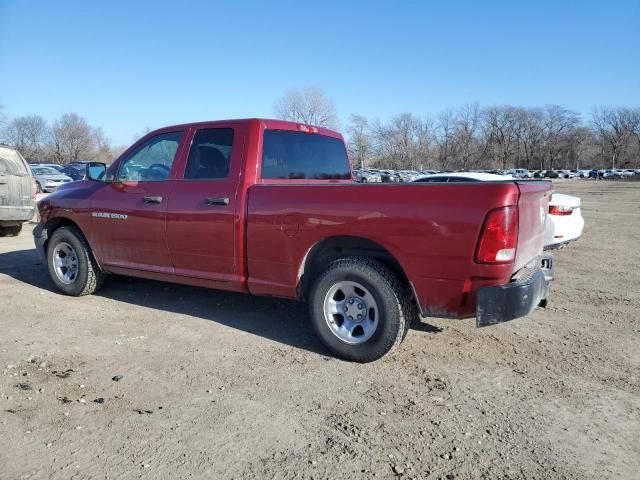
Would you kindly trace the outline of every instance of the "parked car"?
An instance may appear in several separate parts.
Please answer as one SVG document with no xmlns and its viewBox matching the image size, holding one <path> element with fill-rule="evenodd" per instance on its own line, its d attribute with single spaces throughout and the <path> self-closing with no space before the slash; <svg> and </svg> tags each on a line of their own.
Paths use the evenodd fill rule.
<svg viewBox="0 0 640 480">
<path fill-rule="evenodd" d="M 556 170 L 547 170 L 545 173 L 545 178 L 562 178 L 562 175 L 560 171 Z"/>
<path fill-rule="evenodd" d="M 62 185 L 72 181 L 72 178 L 59 172 L 55 169 L 51 167 L 44 167 L 32 166 L 31 171 L 34 177 L 35 177 L 37 192 L 52 192 Z"/>
<path fill-rule="evenodd" d="M 367 170 L 359 172 L 361 173 L 355 177 L 356 181 L 360 183 L 379 183 L 382 181 L 381 176 L 379 172 L 374 170 Z"/>
<path fill-rule="evenodd" d="M 531 178 L 533 175 L 529 170 L 525 169 L 512 169 L 505 172 L 509 175 L 515 178 Z"/>
<path fill-rule="evenodd" d="M 581 214 L 581 203 L 579 197 L 564 194 L 554 193 L 553 194 L 549 204 L 549 209 L 545 228 L 544 249 L 553 249 L 562 248 L 576 240 L 581 236 L 584 226 L 584 220 Z"/>
<path fill-rule="evenodd" d="M 87 175 L 87 169 L 90 162 L 86 162 L 72 162 L 68 164 L 63 167 L 61 173 L 70 177 L 73 181 L 82 180 L 86 179 Z"/>
<path fill-rule="evenodd" d="M 395 171 L 391 170 L 380 170 L 379 174 L 380 174 L 382 184 L 383 183 L 397 183 L 401 181 L 400 177 Z"/>
<path fill-rule="evenodd" d="M 426 184 L 384 185 L 355 185 L 341 134 L 326 129 L 286 121 L 252 119 L 180 125 L 151 132 L 137 142 L 109 167 L 95 162 L 89 166 L 89 180 L 75 182 L 38 202 L 41 222 L 34 230 L 34 240 L 56 287 L 66 295 L 87 295 L 99 289 L 107 272 L 255 294 L 308 300 L 313 328 L 327 348 L 341 358 L 363 362 L 378 359 L 400 343 L 416 314 L 475 318 L 479 327 L 527 315 L 546 298 L 552 274 L 551 257 L 542 257 L 544 222 L 552 186 L 547 182 L 479 182 L 463 185 Z M 142 165 L 131 174 L 128 165 Z"/>
<path fill-rule="evenodd" d="M 399 176 L 401 181 L 404 182 L 410 182 L 422 176 L 418 171 L 412 170 L 402 170 L 397 172 L 398 176 Z"/>
<path fill-rule="evenodd" d="M 489 173 L 477 172 L 452 172 L 450 173 L 441 173 L 418 178 L 413 182 L 422 183 L 456 183 L 477 182 L 482 181 L 486 182 L 491 181 L 498 181 L 513 180 L 513 177 Z"/>
<path fill-rule="evenodd" d="M 544 249 L 562 248 L 580 237 L 584 226 L 584 221 L 581 215 L 580 197 L 554 193 L 549 205 L 549 209 L 545 225 L 545 232 Z M 489 173 L 467 172 L 459 173 L 445 173 L 422 177 L 414 181 L 421 183 L 444 183 L 497 182 L 506 180 L 504 176 Z"/>
<path fill-rule="evenodd" d="M 61 172 L 63 167 L 61 165 L 53 163 L 30 163 L 29 166 L 32 167 L 49 167 Z"/>
<path fill-rule="evenodd" d="M 22 229 L 22 225 L 33 217 L 35 210 L 35 204 L 36 186 L 27 163 L 17 150 L 8 146 L 0 145 L 0 236 L 11 235 L 18 235 Z"/>
</svg>

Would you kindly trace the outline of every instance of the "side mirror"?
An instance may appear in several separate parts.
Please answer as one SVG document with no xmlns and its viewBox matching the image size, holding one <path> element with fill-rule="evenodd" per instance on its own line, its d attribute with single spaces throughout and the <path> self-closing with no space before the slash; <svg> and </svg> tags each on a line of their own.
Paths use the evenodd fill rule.
<svg viewBox="0 0 640 480">
<path fill-rule="evenodd" d="M 106 164 L 99 162 L 90 162 L 87 166 L 87 179 L 94 181 L 104 181 L 105 176 L 107 168 Z"/>
</svg>

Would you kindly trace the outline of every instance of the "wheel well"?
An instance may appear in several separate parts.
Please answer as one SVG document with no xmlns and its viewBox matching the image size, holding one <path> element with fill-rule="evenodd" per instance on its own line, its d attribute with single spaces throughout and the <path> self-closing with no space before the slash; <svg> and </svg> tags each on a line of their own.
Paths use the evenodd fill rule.
<svg viewBox="0 0 640 480">
<path fill-rule="evenodd" d="M 62 227 L 68 226 L 72 226 L 76 228 L 83 236 L 86 241 L 86 237 L 80 228 L 76 223 L 69 219 L 65 217 L 57 217 L 50 220 L 46 223 L 44 227 L 47 232 L 47 239 L 44 245 L 45 253 L 47 248 L 48 242 L 54 232 L 58 229 Z"/>
<path fill-rule="evenodd" d="M 359 237 L 345 236 L 327 238 L 316 243 L 309 251 L 300 268 L 298 284 L 298 295 L 300 299 L 306 298 L 313 279 L 331 262 L 337 259 L 352 256 L 363 256 L 375 258 L 385 264 L 392 269 L 406 286 L 410 286 L 409 280 L 401 266 L 392 254 L 381 245 L 373 241 Z"/>
</svg>

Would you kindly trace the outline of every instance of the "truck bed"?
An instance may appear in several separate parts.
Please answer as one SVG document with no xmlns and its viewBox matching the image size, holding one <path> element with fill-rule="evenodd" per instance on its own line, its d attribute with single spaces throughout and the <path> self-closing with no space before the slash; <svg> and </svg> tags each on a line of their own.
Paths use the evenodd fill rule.
<svg viewBox="0 0 640 480">
<path fill-rule="evenodd" d="M 407 184 L 403 185 L 375 184 L 364 185 L 356 184 L 317 185 L 309 184 L 257 184 L 248 189 L 246 243 L 248 286 L 251 293 L 296 297 L 298 281 L 303 273 L 304 259 L 315 245 L 330 238 L 356 236 L 379 245 L 395 259 L 411 282 L 423 314 L 453 317 L 467 317 L 475 314 L 474 293 L 482 286 L 508 283 L 513 274 L 539 255 L 542 250 L 544 223 L 551 188 L 548 182 L 505 182 Z M 490 210 L 507 205 L 519 205 L 519 238 L 515 262 L 495 265 L 478 264 L 474 260 L 476 245 L 485 217 Z"/>
</svg>

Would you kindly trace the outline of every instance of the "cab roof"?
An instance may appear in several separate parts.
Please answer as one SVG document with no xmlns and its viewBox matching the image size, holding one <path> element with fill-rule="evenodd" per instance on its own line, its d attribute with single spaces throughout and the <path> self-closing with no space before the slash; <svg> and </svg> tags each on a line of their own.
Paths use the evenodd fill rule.
<svg viewBox="0 0 640 480">
<path fill-rule="evenodd" d="M 168 129 L 183 128 L 196 128 L 213 125 L 218 123 L 222 124 L 229 123 L 242 123 L 251 124 L 258 123 L 264 129 L 300 131 L 308 133 L 314 133 L 341 139 L 343 138 L 339 132 L 326 128 L 302 122 L 297 122 L 284 120 L 260 118 L 243 118 L 239 119 L 225 119 L 195 122 L 173 125 L 160 128 L 151 133 Z"/>
</svg>

